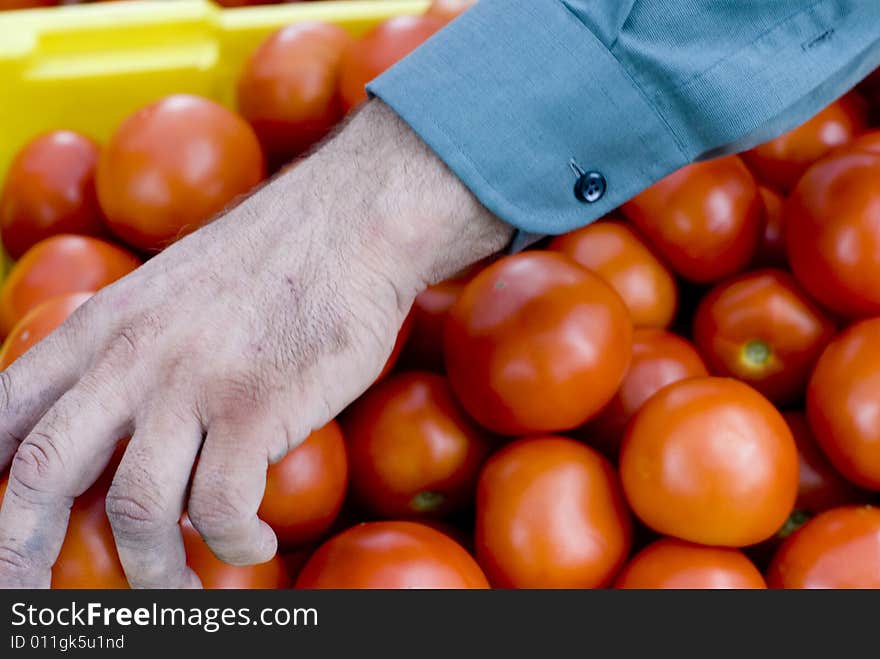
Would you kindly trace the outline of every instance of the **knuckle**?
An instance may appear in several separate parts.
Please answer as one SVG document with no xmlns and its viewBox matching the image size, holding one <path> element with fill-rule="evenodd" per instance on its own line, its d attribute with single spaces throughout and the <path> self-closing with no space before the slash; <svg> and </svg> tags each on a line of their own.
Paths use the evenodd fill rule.
<svg viewBox="0 0 880 659">
<path fill-rule="evenodd" d="M 0 545 L 0 572 L 9 575 L 26 574 L 32 571 L 35 566 L 33 559 L 25 553 L 7 545 Z"/>
<path fill-rule="evenodd" d="M 35 430 L 18 448 L 13 460 L 10 475 L 27 490 L 42 490 L 46 483 L 52 482 L 65 471 L 64 464 L 56 436 L 41 431 Z"/>
<path fill-rule="evenodd" d="M 193 525 L 206 539 L 222 538 L 231 534 L 241 527 L 248 517 L 241 498 L 228 492 L 224 492 L 222 488 L 198 488 L 194 487 L 188 503 L 188 514 Z"/>
<path fill-rule="evenodd" d="M 114 482 L 108 491 L 105 501 L 105 510 L 115 535 L 120 536 L 124 539 L 146 540 L 156 536 L 162 528 L 176 522 L 173 512 L 154 494 L 149 489 L 127 483 Z"/>
</svg>

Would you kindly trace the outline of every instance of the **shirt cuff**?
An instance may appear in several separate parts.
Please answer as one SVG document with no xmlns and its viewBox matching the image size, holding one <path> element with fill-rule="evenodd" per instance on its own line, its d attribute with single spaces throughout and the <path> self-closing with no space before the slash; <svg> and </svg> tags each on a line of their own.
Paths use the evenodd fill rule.
<svg viewBox="0 0 880 659">
<path fill-rule="evenodd" d="M 652 184 L 688 162 L 683 149 L 660 115 L 618 61 L 589 29 L 559 1 L 509 0 L 482 0 L 410 55 L 368 85 L 369 92 L 389 105 L 435 152 L 490 211 L 522 231 L 535 234 L 559 234 L 584 225 L 608 213 Z M 576 185 L 580 177 L 590 177 L 599 184 L 589 187 Z"/>
</svg>

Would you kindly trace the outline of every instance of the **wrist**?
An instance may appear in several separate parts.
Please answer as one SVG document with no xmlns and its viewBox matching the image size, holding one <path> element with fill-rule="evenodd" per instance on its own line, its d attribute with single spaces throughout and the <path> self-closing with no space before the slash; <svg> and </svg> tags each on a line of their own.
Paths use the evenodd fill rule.
<svg viewBox="0 0 880 659">
<path fill-rule="evenodd" d="M 310 159 L 309 164 L 322 170 L 329 179 L 325 194 L 333 196 L 338 211 L 332 222 L 345 221 L 345 227 L 361 240 L 365 252 L 372 252 L 381 267 L 394 273 L 402 298 L 411 298 L 428 285 L 449 277 L 467 266 L 504 248 L 511 240 L 514 230 L 487 210 L 446 166 L 392 110 L 379 100 L 371 100 L 357 113 L 339 134 Z"/>
</svg>

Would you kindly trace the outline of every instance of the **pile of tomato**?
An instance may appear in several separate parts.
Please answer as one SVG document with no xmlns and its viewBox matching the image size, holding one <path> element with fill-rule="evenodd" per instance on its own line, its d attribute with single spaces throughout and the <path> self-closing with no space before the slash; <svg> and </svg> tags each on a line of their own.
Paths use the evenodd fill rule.
<svg viewBox="0 0 880 659">
<path fill-rule="evenodd" d="M 880 587 L 880 402 L 880 131 L 872 131 L 872 111 L 880 110 L 880 75 L 875 75 L 802 126 L 746 153 L 687 166 L 643 192 L 609 217 L 520 253 L 484 262 L 419 294 L 381 377 L 368 391 L 269 470 L 260 515 L 278 534 L 280 553 L 262 566 L 232 567 L 216 559 L 185 517 L 180 521 L 189 562 L 206 587 L 395 588 L 733 588 Z M 178 95 L 161 99 L 129 116 L 105 145 L 63 129 L 35 138 L 14 159 L 0 197 L 0 237 L 16 263 L 0 289 L 1 368 L 6 367 L 98 291 L 183 235 L 197 228 L 291 160 L 303 155 L 365 98 L 363 85 L 443 26 L 466 2 L 437 2 L 426 15 L 390 19 L 356 40 L 336 26 L 308 22 L 279 30 L 256 50 L 239 77 L 237 113 L 201 97 Z M 64 546 L 53 569 L 53 587 L 126 587 L 103 506 L 113 467 L 74 503 Z"/>
</svg>

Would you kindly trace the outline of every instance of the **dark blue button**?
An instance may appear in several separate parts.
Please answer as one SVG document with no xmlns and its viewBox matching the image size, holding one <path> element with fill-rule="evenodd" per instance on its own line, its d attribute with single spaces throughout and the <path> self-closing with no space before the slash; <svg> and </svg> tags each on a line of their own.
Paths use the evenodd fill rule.
<svg viewBox="0 0 880 659">
<path fill-rule="evenodd" d="M 607 188 L 606 180 L 602 174 L 594 171 L 583 173 L 575 183 L 574 192 L 577 199 L 586 203 L 593 203 L 602 198 Z"/>
</svg>

